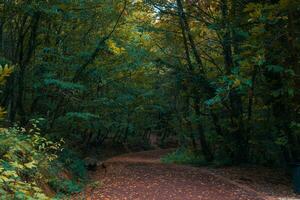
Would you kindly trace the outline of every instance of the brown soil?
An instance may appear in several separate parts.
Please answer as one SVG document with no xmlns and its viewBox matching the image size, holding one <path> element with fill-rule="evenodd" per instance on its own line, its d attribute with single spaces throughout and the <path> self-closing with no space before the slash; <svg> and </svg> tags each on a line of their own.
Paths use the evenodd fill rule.
<svg viewBox="0 0 300 200">
<path fill-rule="evenodd" d="M 103 170 L 103 166 L 91 175 L 92 179 L 96 181 L 101 181 L 101 186 L 90 187 L 86 192 L 75 197 L 72 199 L 103 200 L 260 200 L 268 198 L 249 188 L 212 173 L 205 169 L 186 166 L 182 166 L 171 164 L 164 164 L 160 163 L 160 157 L 169 152 L 169 150 L 158 150 L 129 154 L 115 157 L 106 161 L 105 166 L 106 170 Z"/>
<path fill-rule="evenodd" d="M 293 191 L 293 187 L 291 182 L 291 178 L 281 169 L 272 169 L 264 167 L 256 166 L 248 166 L 244 167 L 227 167 L 212 169 L 208 169 L 215 174 L 225 177 L 238 183 L 242 185 L 246 185 L 261 193 L 270 197 L 270 199 L 298 200 L 300 199 L 300 195 L 296 195 Z"/>
</svg>

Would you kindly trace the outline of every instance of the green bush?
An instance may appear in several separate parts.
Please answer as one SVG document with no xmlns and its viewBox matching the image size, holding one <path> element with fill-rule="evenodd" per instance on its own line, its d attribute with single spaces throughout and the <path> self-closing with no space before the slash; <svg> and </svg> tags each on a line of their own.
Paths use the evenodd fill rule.
<svg viewBox="0 0 300 200">
<path fill-rule="evenodd" d="M 165 163 L 169 163 L 182 164 L 186 164 L 196 166 L 207 165 L 207 163 L 202 155 L 198 152 L 196 152 L 186 148 L 179 148 L 181 149 L 177 149 L 176 151 L 169 154 L 165 156 L 160 160 Z"/>
<path fill-rule="evenodd" d="M 69 149 L 64 149 L 64 150 L 60 152 L 58 161 L 63 164 L 63 167 L 72 173 L 75 177 L 76 178 L 78 178 L 82 180 L 86 179 L 87 175 L 87 171 L 85 166 L 85 162 L 81 159 L 79 158 L 77 154 Z"/>
<path fill-rule="evenodd" d="M 37 199 L 41 200 L 45 199 L 49 199 L 43 192 L 39 185 L 42 183 L 46 182 L 49 175 L 49 168 L 52 162 L 58 158 L 56 154 L 61 148 L 61 144 L 52 142 L 41 136 L 39 128 L 34 123 L 31 129 L 26 131 L 25 129 L 16 127 L 0 130 L 0 193 L 1 199 Z"/>
<path fill-rule="evenodd" d="M 67 194 L 71 194 L 81 192 L 82 188 L 82 185 L 78 184 L 76 181 L 72 180 L 65 179 L 61 178 L 55 178 L 49 181 L 49 185 L 53 188 L 55 188 L 55 190 L 57 193 L 58 194 L 63 194 L 63 195 Z"/>
</svg>

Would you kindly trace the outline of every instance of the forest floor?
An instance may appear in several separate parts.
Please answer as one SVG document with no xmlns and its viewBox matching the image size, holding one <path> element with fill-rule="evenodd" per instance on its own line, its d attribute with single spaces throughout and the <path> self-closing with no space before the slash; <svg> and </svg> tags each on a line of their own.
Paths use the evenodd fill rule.
<svg viewBox="0 0 300 200">
<path fill-rule="evenodd" d="M 290 200 L 300 200 L 300 195 L 296 195 L 293 191 L 293 187 L 292 185 L 291 178 L 283 171 L 285 170 L 266 168 L 268 167 L 250 166 L 245 166 L 241 167 L 233 167 L 211 168 L 207 169 L 217 175 L 225 177 L 239 184 L 247 186 L 264 195 L 269 197 L 269 199 Z"/>
<path fill-rule="evenodd" d="M 250 180 L 249 176 L 238 179 L 239 170 L 232 168 L 211 170 L 207 168 L 199 168 L 188 166 L 183 166 L 172 164 L 165 164 L 160 162 L 160 158 L 171 150 L 155 150 L 144 152 L 127 154 L 111 158 L 105 162 L 105 168 L 101 167 L 90 175 L 94 182 L 99 180 L 100 184 L 96 184 L 87 188 L 85 192 L 73 198 L 75 199 L 98 200 L 235 200 L 286 199 L 290 198 L 280 198 L 276 193 L 268 193 L 258 185 L 246 184 Z"/>
</svg>

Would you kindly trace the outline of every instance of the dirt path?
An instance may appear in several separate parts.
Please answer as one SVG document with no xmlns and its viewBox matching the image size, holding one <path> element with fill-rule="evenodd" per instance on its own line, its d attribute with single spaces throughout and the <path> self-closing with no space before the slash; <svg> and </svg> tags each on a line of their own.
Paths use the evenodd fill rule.
<svg viewBox="0 0 300 200">
<path fill-rule="evenodd" d="M 97 187 L 92 190 L 88 191 L 88 196 L 84 199 L 93 200 L 179 200 L 260 200 L 265 199 L 257 193 L 249 188 L 241 187 L 230 181 L 221 177 L 216 176 L 203 169 L 186 166 L 181 166 L 170 164 L 163 164 L 159 162 L 159 158 L 168 152 L 165 150 L 159 150 L 155 151 L 151 151 L 124 155 L 116 157 L 105 162 L 107 167 L 107 173 L 102 168 L 92 174 L 93 179 L 102 182 L 102 186 Z"/>
</svg>

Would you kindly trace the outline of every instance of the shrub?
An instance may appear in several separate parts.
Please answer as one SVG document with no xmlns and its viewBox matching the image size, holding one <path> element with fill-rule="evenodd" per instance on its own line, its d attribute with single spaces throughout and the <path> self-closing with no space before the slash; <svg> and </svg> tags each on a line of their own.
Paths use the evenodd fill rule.
<svg viewBox="0 0 300 200">
<path fill-rule="evenodd" d="M 181 149 L 177 149 L 176 151 L 169 154 L 162 158 L 162 162 L 166 163 L 185 164 L 192 165 L 196 166 L 207 165 L 207 163 L 202 155 L 198 152 L 196 152 L 186 148 L 179 148 Z"/>
<path fill-rule="evenodd" d="M 62 163 L 64 165 L 63 167 L 70 171 L 75 177 L 75 178 L 84 179 L 87 177 L 87 171 L 85 166 L 85 162 L 81 159 L 79 158 L 77 154 L 69 149 L 64 149 L 64 150 L 60 152 L 58 161 Z"/>
<path fill-rule="evenodd" d="M 56 153 L 61 150 L 61 144 L 52 142 L 41 136 L 39 129 L 34 123 L 32 127 L 28 132 L 23 128 L 14 127 L 0 130 L 0 195 L 2 199 L 37 199 L 41 200 L 46 199 L 50 199 L 43 192 L 39 185 L 47 180 L 49 166 L 57 157 Z"/>
</svg>

